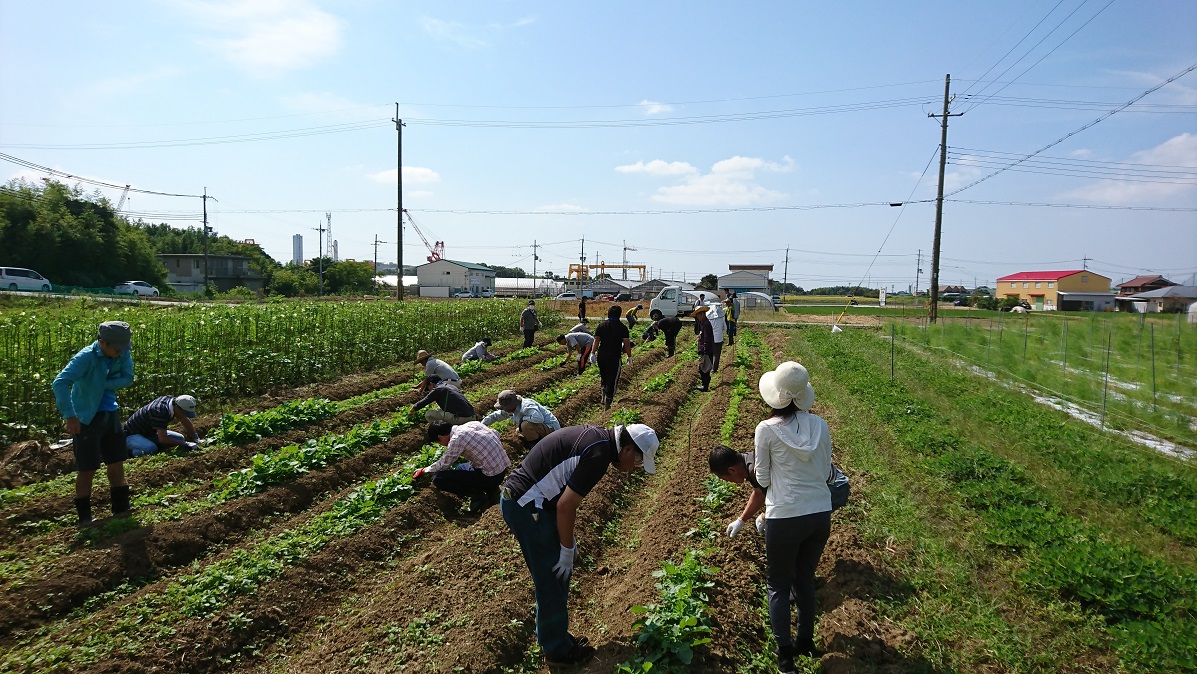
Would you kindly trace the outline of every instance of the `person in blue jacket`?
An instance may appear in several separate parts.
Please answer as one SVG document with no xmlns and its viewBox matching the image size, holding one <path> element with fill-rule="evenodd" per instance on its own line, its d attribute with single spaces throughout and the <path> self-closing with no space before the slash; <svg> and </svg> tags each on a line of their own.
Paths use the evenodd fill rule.
<svg viewBox="0 0 1197 674">
<path fill-rule="evenodd" d="M 131 328 L 126 322 L 108 321 L 99 325 L 97 340 L 76 353 L 51 384 L 57 408 L 72 439 L 77 471 L 75 503 L 80 525 L 86 525 L 92 521 L 91 494 L 94 476 L 102 462 L 106 467 L 111 490 L 112 511 L 115 516 L 130 510 L 130 488 L 125 479 L 123 466 L 128 454 L 115 392 L 131 385 L 134 379 L 133 361 L 131 355 Z"/>
</svg>

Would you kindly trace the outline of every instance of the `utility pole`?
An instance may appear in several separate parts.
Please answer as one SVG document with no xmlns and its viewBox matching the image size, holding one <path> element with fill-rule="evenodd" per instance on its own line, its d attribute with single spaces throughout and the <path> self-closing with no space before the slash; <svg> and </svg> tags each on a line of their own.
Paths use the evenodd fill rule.
<svg viewBox="0 0 1197 674">
<path fill-rule="evenodd" d="M 396 111 L 393 120 L 396 126 L 397 134 L 397 271 L 396 300 L 401 302 L 404 298 L 404 290 L 403 277 L 404 273 L 403 262 L 403 225 L 402 220 L 403 216 L 402 183 L 402 129 L 405 125 L 399 116 L 399 105 L 396 101 L 395 107 Z"/>
<path fill-rule="evenodd" d="M 586 259 L 584 245 L 584 234 L 581 240 L 580 265 L 578 281 L 579 287 L 578 285 L 579 294 L 580 296 L 581 287 L 587 274 L 585 268 Z"/>
<path fill-rule="evenodd" d="M 785 265 L 783 275 L 783 284 L 779 296 L 784 295 L 786 286 L 788 282 L 788 257 L 789 247 L 788 244 L 786 250 Z"/>
<path fill-rule="evenodd" d="M 203 223 L 204 245 L 204 294 L 210 297 L 209 276 L 209 229 L 206 204 L 208 197 L 205 186 L 203 197 Z"/>
<path fill-rule="evenodd" d="M 376 233 L 374 244 L 374 287 L 377 292 L 377 272 L 378 250 L 379 244 L 388 243 L 384 241 L 380 241 Z M 398 277 L 398 283 L 402 285 L 402 273 Z"/>
<path fill-rule="evenodd" d="M 622 263 L 624 266 L 622 270 L 622 280 L 627 280 L 627 266 L 628 262 L 626 254 L 628 250 L 638 250 L 634 247 L 627 246 L 626 239 L 623 242 L 623 252 Z"/>
<path fill-rule="evenodd" d="M 937 312 L 942 222 L 943 198 L 946 161 L 948 118 L 952 116 L 959 116 L 963 113 L 949 114 L 950 96 L 950 73 L 945 78 L 945 86 L 942 115 L 937 116 L 929 113 L 928 117 L 941 117 L 941 154 L 939 168 L 939 181 L 937 193 L 935 225 L 933 242 L 930 296 L 930 314 L 929 319 L 933 324 L 937 319 Z"/>
<path fill-rule="evenodd" d="M 915 300 L 917 306 L 918 287 L 919 289 L 920 276 L 923 270 L 921 268 L 921 249 L 918 249 L 918 255 L 916 265 L 916 279 L 914 293 Z"/>
<path fill-rule="evenodd" d="M 536 264 L 539 259 L 537 252 L 538 248 L 537 240 L 534 240 L 533 249 L 534 249 L 533 260 L 533 278 L 535 279 L 537 276 L 537 266 Z"/>
<path fill-rule="evenodd" d="M 1090 258 L 1087 257 L 1087 254 L 1083 259 L 1083 270 L 1087 270 L 1087 263 Z"/>
<path fill-rule="evenodd" d="M 319 295 L 323 296 L 323 235 L 325 231 L 323 222 L 318 220 L 318 227 L 313 229 L 318 230 L 318 258 L 319 280 Z"/>
</svg>

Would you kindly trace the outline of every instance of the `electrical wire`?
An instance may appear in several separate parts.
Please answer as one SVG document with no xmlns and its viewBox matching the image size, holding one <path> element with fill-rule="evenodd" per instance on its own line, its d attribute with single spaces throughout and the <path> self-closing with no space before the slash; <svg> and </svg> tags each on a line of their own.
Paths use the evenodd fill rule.
<svg viewBox="0 0 1197 674">
<path fill-rule="evenodd" d="M 1008 57 L 1042 25 L 1059 6 L 1063 4 L 1064 0 L 1059 0 L 1041 19 L 1000 58 L 975 80 L 960 94 L 965 97 L 974 85 L 984 80 L 984 78 Z M 984 91 L 984 86 L 980 91 Z"/>
<path fill-rule="evenodd" d="M 4 153 L 0 153 L 0 159 L 23 167 L 57 176 L 90 184 L 128 191 L 136 193 L 172 197 L 195 198 L 204 198 L 204 195 L 196 195 L 172 193 L 134 188 L 127 185 L 120 185 L 78 176 L 30 162 Z"/>
</svg>

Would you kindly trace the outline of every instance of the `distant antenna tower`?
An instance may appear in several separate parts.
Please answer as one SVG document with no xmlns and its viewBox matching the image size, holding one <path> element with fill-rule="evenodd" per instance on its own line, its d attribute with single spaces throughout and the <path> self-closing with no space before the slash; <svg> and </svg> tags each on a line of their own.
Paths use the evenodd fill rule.
<svg viewBox="0 0 1197 674">
<path fill-rule="evenodd" d="M 332 247 L 333 259 L 334 262 L 339 261 L 336 242 L 333 238 L 331 223 L 331 212 L 326 212 L 327 230 L 327 234 L 328 240 L 333 241 Z"/>
</svg>

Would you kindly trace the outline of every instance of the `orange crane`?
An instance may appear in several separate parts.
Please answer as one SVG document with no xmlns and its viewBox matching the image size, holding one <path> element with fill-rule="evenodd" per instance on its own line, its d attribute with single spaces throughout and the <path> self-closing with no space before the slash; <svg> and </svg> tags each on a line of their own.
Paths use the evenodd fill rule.
<svg viewBox="0 0 1197 674">
<path fill-rule="evenodd" d="M 443 259 L 444 255 L 444 241 L 437 241 L 435 245 L 431 245 L 407 209 L 403 209 L 403 213 L 407 216 L 408 220 L 431 254 L 426 258 L 428 262 L 434 262 Z"/>
</svg>

